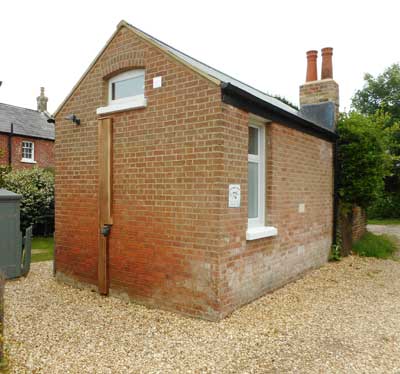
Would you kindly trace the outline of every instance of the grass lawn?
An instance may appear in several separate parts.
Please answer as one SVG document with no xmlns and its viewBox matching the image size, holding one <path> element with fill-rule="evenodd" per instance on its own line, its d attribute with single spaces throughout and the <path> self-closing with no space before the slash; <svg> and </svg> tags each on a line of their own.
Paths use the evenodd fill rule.
<svg viewBox="0 0 400 374">
<path fill-rule="evenodd" d="M 54 246 L 54 238 L 52 237 L 36 237 L 32 238 L 32 262 L 37 262 L 53 260 Z"/>
<path fill-rule="evenodd" d="M 353 251 L 360 255 L 360 256 L 373 257 L 384 259 L 391 258 L 396 250 L 396 244 L 395 239 L 385 234 L 381 235 L 377 235 L 370 232 L 367 232 L 360 240 L 353 244 Z"/>
<path fill-rule="evenodd" d="M 399 224 L 400 226 L 400 218 L 396 219 L 370 219 L 368 220 L 368 224 L 386 225 Z"/>
</svg>

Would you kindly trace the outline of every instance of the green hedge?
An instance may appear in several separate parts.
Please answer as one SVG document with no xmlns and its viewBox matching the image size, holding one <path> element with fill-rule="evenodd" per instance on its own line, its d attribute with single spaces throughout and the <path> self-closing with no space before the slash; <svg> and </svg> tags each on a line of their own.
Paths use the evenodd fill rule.
<svg viewBox="0 0 400 374">
<path fill-rule="evenodd" d="M 381 196 L 368 207 L 367 211 L 367 215 L 369 219 L 395 218 L 400 218 L 400 193 L 386 193 Z"/>
<path fill-rule="evenodd" d="M 23 231 L 32 224 L 46 224 L 50 221 L 54 221 L 54 176 L 52 172 L 42 169 L 34 168 L 32 169 L 13 170 L 3 176 L 2 185 L 1 187 L 11 191 L 22 195 L 21 206 L 21 230 Z"/>
</svg>

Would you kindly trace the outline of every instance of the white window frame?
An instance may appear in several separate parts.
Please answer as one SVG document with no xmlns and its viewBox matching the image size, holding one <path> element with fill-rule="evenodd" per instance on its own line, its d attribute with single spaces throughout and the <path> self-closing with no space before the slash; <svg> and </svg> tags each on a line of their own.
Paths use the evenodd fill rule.
<svg viewBox="0 0 400 374">
<path fill-rule="evenodd" d="M 35 146 L 34 142 L 30 141 L 22 141 L 21 146 L 21 155 L 22 157 L 21 162 L 30 163 L 36 163 L 36 161 L 34 159 L 35 150 Z M 32 153 L 30 158 L 23 157 L 24 153 L 24 144 L 31 144 L 32 146 Z"/>
<path fill-rule="evenodd" d="M 248 162 L 258 163 L 258 217 L 254 218 L 248 218 L 248 228 L 264 226 L 265 220 L 265 126 L 251 122 L 248 126 L 258 130 L 258 155 L 248 154 Z"/>
<path fill-rule="evenodd" d="M 265 125 L 266 121 L 260 121 L 258 117 L 250 120 L 249 127 L 253 127 L 259 129 L 258 138 L 258 146 L 259 154 L 257 155 L 248 154 L 248 162 L 258 162 L 258 171 L 259 175 L 258 182 L 258 217 L 254 218 L 248 218 L 248 227 L 246 233 L 246 240 L 252 240 L 275 236 L 278 234 L 277 228 L 270 226 L 265 226 L 266 206 L 266 175 L 265 177 L 266 169 L 266 132 Z"/>
<path fill-rule="evenodd" d="M 138 108 L 142 108 L 147 106 L 147 100 L 145 97 L 144 87 L 142 94 L 126 97 L 118 99 L 112 99 L 112 85 L 117 82 L 137 77 L 142 75 L 145 77 L 145 69 L 135 69 L 117 75 L 109 79 L 108 84 L 108 105 L 97 109 L 97 114 L 102 114 L 121 111 Z"/>
</svg>

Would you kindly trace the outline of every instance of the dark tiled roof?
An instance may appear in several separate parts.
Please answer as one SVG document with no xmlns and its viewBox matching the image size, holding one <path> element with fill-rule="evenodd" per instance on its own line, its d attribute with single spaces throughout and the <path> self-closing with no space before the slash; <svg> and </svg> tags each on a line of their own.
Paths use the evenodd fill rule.
<svg viewBox="0 0 400 374">
<path fill-rule="evenodd" d="M 14 126 L 14 134 L 39 138 L 54 140 L 55 136 L 54 124 L 46 122 L 48 118 L 50 118 L 48 114 L 39 112 L 34 110 L 15 106 L 7 104 L 0 103 L 0 132 L 4 132 L 9 133 L 11 124 L 12 122 Z"/>
</svg>

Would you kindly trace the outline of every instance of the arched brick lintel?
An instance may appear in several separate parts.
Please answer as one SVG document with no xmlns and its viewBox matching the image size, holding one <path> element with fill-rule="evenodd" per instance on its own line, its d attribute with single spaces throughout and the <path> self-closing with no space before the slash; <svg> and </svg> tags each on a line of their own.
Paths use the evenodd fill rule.
<svg viewBox="0 0 400 374">
<path fill-rule="evenodd" d="M 143 52 L 127 52 L 112 56 L 102 63 L 102 76 L 104 80 L 106 80 L 122 72 L 135 69 L 144 68 L 145 66 L 145 60 Z"/>
</svg>

